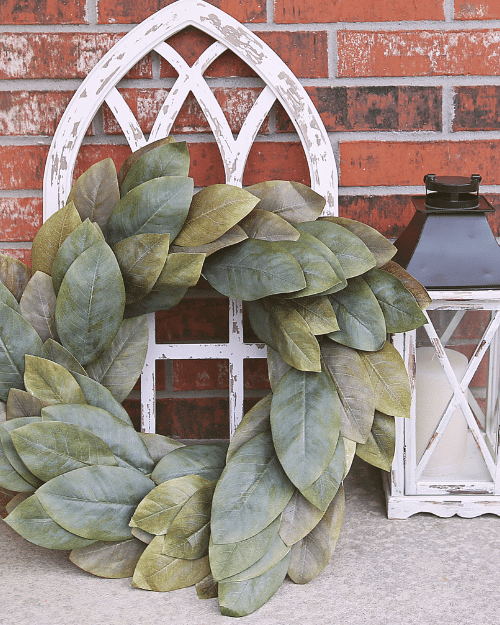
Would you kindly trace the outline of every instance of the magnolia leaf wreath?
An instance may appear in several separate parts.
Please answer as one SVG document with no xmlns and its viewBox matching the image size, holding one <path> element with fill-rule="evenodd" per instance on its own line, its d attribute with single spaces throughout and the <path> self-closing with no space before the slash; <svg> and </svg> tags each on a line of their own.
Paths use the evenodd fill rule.
<svg viewBox="0 0 500 625">
<path fill-rule="evenodd" d="M 285 181 L 266 182 L 243 189 L 219 183 L 194 194 L 187 145 L 167 138 L 131 154 L 118 174 L 109 158 L 94 165 L 77 180 L 65 206 L 43 223 L 32 244 L 32 268 L 13 258 L 0 255 L 0 486 L 18 493 L 9 503 L 6 522 L 26 540 L 50 549 L 70 550 L 70 561 L 92 574 L 110 578 L 133 577 L 132 586 L 162 592 L 195 585 L 199 598 L 218 598 L 223 616 L 244 616 L 258 609 L 275 593 L 287 575 L 298 584 L 309 582 L 325 568 L 335 548 L 344 513 L 344 480 L 355 454 L 376 466 L 389 471 L 394 451 L 395 417 L 409 416 L 410 394 L 405 366 L 386 334 L 406 331 L 424 324 L 428 296 L 421 285 L 391 260 L 396 248 L 370 226 L 339 217 L 320 217 L 326 200 L 304 185 Z M 222 295 L 244 300 L 253 331 L 268 347 L 268 368 L 272 391 L 245 415 L 230 444 L 187 445 L 160 435 L 137 433 L 122 403 L 140 375 L 146 355 L 148 332 L 145 314 L 174 308 L 202 276 Z"/>
</svg>

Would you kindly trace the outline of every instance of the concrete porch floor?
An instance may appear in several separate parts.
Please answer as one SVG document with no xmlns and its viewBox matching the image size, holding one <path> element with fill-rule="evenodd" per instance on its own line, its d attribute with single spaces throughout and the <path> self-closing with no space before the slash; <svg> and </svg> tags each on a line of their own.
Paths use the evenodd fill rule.
<svg viewBox="0 0 500 625">
<path fill-rule="evenodd" d="M 346 481 L 347 506 L 343 529 L 334 556 L 322 574 L 308 585 L 298 586 L 287 580 L 273 598 L 257 612 L 243 619 L 247 625 L 290 625 L 307 623 L 335 625 L 489 625 L 498 622 L 500 611 L 500 518 L 491 514 L 469 520 L 456 517 L 444 519 L 420 513 L 404 521 L 387 520 L 379 471 L 357 459 Z M 13 532 L 5 523 L 0 522 L 0 625 L 39 625 L 215 625 L 238 621 L 219 615 L 217 600 L 199 601 L 193 588 L 167 593 L 155 593 L 131 588 L 129 579 L 109 580 L 95 577 L 80 570 L 68 560 L 66 552 L 49 551 L 32 545 Z"/>
</svg>

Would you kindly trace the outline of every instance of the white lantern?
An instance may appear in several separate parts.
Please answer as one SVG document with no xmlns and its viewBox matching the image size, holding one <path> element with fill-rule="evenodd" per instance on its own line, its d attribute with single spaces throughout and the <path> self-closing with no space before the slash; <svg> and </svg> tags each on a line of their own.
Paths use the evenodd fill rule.
<svg viewBox="0 0 500 625">
<path fill-rule="evenodd" d="M 395 259 L 426 287 L 432 300 L 426 311 L 428 322 L 423 328 L 393 337 L 393 342 L 403 356 L 409 374 L 412 392 L 411 419 L 397 419 L 396 453 L 391 473 L 384 478 L 389 518 L 406 518 L 418 512 L 427 512 L 446 517 L 454 515 L 472 517 L 487 513 L 500 514 L 500 468 L 499 445 L 500 409 L 500 249 L 486 220 L 486 213 L 494 209 L 479 194 L 480 175 L 464 178 L 437 178 L 432 174 L 425 177 L 427 195 L 413 198 L 417 211 L 412 221 L 396 243 L 398 250 Z"/>
</svg>

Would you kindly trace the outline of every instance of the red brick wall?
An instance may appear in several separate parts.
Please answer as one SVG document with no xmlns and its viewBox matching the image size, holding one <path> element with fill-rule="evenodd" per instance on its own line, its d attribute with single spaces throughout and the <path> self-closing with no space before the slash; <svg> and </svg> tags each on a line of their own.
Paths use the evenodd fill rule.
<svg viewBox="0 0 500 625">
<path fill-rule="evenodd" d="M 211 0 L 214 4 L 250 26 L 279 54 L 302 81 L 318 109 L 327 128 L 340 170 L 340 212 L 376 227 L 389 237 L 397 237 L 412 215 L 411 194 L 421 192 L 424 173 L 468 175 L 478 172 L 483 176 L 482 191 L 495 206 L 500 206 L 500 5 L 498 0 L 467 2 L 460 0 L 339 0 L 319 3 L 308 0 Z M 0 4 L 0 250 L 29 261 L 30 242 L 41 222 L 41 186 L 45 159 L 56 125 L 71 95 L 96 62 L 124 32 L 170 2 L 166 0 L 23 0 L 3 0 Z M 224 436 L 227 432 L 227 362 L 207 363 L 162 363 L 158 371 L 160 432 L 194 436 Z M 244 182 L 250 184 L 264 179 L 285 178 L 308 182 L 306 159 L 283 109 L 275 107 L 262 127 L 258 143 L 252 148 Z M 130 72 L 123 84 L 123 94 L 147 133 L 175 74 L 169 65 L 150 54 Z M 232 129 L 238 132 L 245 114 L 259 92 L 258 82 L 250 69 L 227 53 L 207 70 Z M 196 184 L 202 186 L 223 180 L 222 162 L 209 137 L 207 124 L 196 101 L 190 99 L 180 114 L 174 130 L 179 137 L 188 132 Z M 111 114 L 105 107 L 89 129 L 77 166 L 77 174 L 99 159 L 110 155 L 119 167 L 129 151 Z M 178 312 L 159 315 L 159 334 L 193 338 L 203 334 L 213 338 L 227 322 L 213 301 L 192 316 Z M 192 31 L 175 36 L 171 43 L 187 60 L 196 58 L 210 38 Z M 266 385 L 264 365 L 248 372 L 248 402 Z M 500 235 L 500 217 L 490 217 L 496 235 Z M 137 393 L 127 403 L 136 414 Z"/>
</svg>

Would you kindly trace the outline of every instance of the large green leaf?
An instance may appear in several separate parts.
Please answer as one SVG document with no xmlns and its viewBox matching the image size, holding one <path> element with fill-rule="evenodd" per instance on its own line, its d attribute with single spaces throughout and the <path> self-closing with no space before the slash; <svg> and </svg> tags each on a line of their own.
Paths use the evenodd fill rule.
<svg viewBox="0 0 500 625">
<path fill-rule="evenodd" d="M 356 450 L 357 444 L 356 442 L 350 439 L 343 437 L 345 452 L 345 466 L 344 470 L 343 479 L 347 476 L 351 468 L 354 458 Z"/>
<path fill-rule="evenodd" d="M 277 351 L 268 346 L 267 351 L 268 373 L 270 385 L 273 391 L 285 373 L 289 371 L 291 367 L 282 357 Z"/>
<path fill-rule="evenodd" d="M 214 580 L 211 574 L 209 575 L 196 584 L 196 592 L 199 599 L 210 599 L 218 597 L 218 584 Z"/>
<path fill-rule="evenodd" d="M 90 545 L 96 541 L 78 536 L 66 530 L 56 523 L 49 515 L 41 504 L 36 494 L 34 494 L 22 502 L 5 518 L 5 522 L 11 526 L 17 533 L 27 540 L 39 546 L 50 549 L 67 550 L 84 547 Z"/>
<path fill-rule="evenodd" d="M 150 151 L 155 149 L 160 146 L 166 144 L 175 143 L 175 139 L 170 136 L 148 144 L 135 151 L 126 158 L 117 175 L 119 185 L 121 186 L 130 169 L 134 164 L 138 160 L 145 154 Z"/>
<path fill-rule="evenodd" d="M 56 324 L 61 342 L 76 358 L 84 366 L 97 357 L 111 345 L 122 322 L 125 303 L 125 290 L 119 267 L 111 248 L 102 241 L 90 247 L 75 260 L 66 273 L 57 296 L 56 311 Z"/>
<path fill-rule="evenodd" d="M 190 161 L 189 154 L 186 142 L 180 142 L 178 143 L 167 143 L 156 147 L 142 154 L 130 167 L 120 187 L 122 197 L 132 189 L 149 180 L 166 176 L 188 176 L 190 165 Z"/>
<path fill-rule="evenodd" d="M 203 274 L 213 287 L 226 296 L 251 301 L 275 294 L 297 291 L 305 287 L 306 283 L 303 272 L 299 263 L 291 254 L 283 249 L 280 243 L 263 241 L 255 239 L 247 239 L 236 246 L 224 249 L 210 256 L 205 262 Z"/>
<path fill-rule="evenodd" d="M 254 536 L 270 524 L 281 513 L 288 502 L 294 490 L 293 485 L 287 477 L 277 458 L 270 433 L 263 432 L 245 443 L 234 455 L 222 473 L 215 491 L 212 508 L 212 537 L 214 542 L 224 544 L 237 542 Z"/>
<path fill-rule="evenodd" d="M 121 402 L 127 397 L 134 386 L 141 373 L 146 357 L 148 341 L 148 323 L 145 317 L 123 320 L 113 341 L 107 350 L 102 353 L 98 358 L 93 360 L 86 368 L 88 375 L 110 390 L 117 401 Z"/>
<path fill-rule="evenodd" d="M 257 198 L 241 188 L 225 184 L 215 184 L 201 190 L 193 197 L 186 220 L 180 232 L 174 241 L 175 245 L 192 247 L 206 244 L 214 241 L 220 237 L 252 211 L 258 202 Z"/>
<path fill-rule="evenodd" d="M 386 471 L 390 471 L 392 466 L 395 450 L 395 440 L 396 434 L 394 417 L 376 412 L 371 431 L 366 443 L 356 445 L 356 454 L 368 463 Z"/>
<path fill-rule="evenodd" d="M 203 580 L 210 572 L 208 556 L 195 560 L 188 560 L 171 557 L 162 553 L 164 536 L 156 536 L 148 546 L 141 557 L 136 567 L 132 582 L 133 587 L 162 592 L 175 590 L 191 586 Z"/>
<path fill-rule="evenodd" d="M 116 400 L 108 389 L 96 381 L 89 377 L 75 372 L 73 374 L 83 393 L 86 401 L 89 405 L 101 408 L 131 426 L 133 426 L 132 420 L 123 406 Z"/>
<path fill-rule="evenodd" d="M 11 432 L 11 437 L 15 447 L 23 462 L 34 475 L 44 482 L 69 471 L 87 466 L 100 465 L 117 466 L 116 460 L 110 448 L 98 437 L 91 432 L 80 427 L 62 422 L 36 422 L 18 428 Z"/>
<path fill-rule="evenodd" d="M 246 570 L 258 561 L 265 555 L 274 539 L 278 536 L 282 516 L 278 516 L 275 520 L 257 534 L 247 539 L 233 543 L 223 544 L 214 543 L 211 539 L 209 547 L 210 564 L 214 580 L 218 581 L 238 574 Z"/>
<path fill-rule="evenodd" d="M 321 371 L 319 344 L 306 321 L 292 305 L 284 300 L 276 301 L 268 299 L 264 304 L 270 313 L 270 328 L 273 344 L 285 362 L 299 370 L 310 371 Z"/>
<path fill-rule="evenodd" d="M 283 512 L 279 532 L 280 536 L 286 545 L 292 546 L 307 535 L 318 523 L 321 519 L 324 513 L 310 502 L 297 489 Z"/>
<path fill-rule="evenodd" d="M 41 409 L 47 405 L 47 403 L 27 392 L 17 389 L 12 388 L 9 393 L 6 406 L 6 416 L 7 420 L 13 419 L 21 417 L 41 416 Z"/>
<path fill-rule="evenodd" d="M 20 260 L 8 255 L 0 254 L 0 282 L 9 290 L 16 300 L 18 303 L 25 288 L 32 275 L 33 270 Z"/>
<path fill-rule="evenodd" d="M 151 480 L 136 470 L 112 466 L 92 466 L 74 470 L 54 478 L 37 489 L 37 496 L 44 508 L 54 521 L 70 532 L 88 539 L 111 541 L 125 540 L 131 537 L 129 522 L 133 512 L 139 503 L 155 485 Z"/>
<path fill-rule="evenodd" d="M 0 281 L 0 303 L 4 304 L 8 306 L 21 315 L 21 311 L 19 303 L 9 289 Z"/>
<path fill-rule="evenodd" d="M 374 391 L 375 397 L 375 406 L 377 410 L 387 415 L 410 418 L 411 395 L 408 375 L 401 356 L 395 347 L 387 341 L 381 350 L 371 353 L 364 353 L 362 356 L 367 367 Z"/>
<path fill-rule="evenodd" d="M 172 523 L 183 507 L 195 493 L 201 489 L 210 485 L 209 481 L 197 475 L 186 475 L 181 477 L 172 479 L 162 483 L 149 492 L 137 507 L 130 522 L 130 527 L 136 527 L 154 535 L 165 535 Z"/>
<path fill-rule="evenodd" d="M 31 253 L 32 272 L 41 271 L 51 275 L 53 263 L 59 249 L 64 241 L 82 222 L 80 217 L 73 202 L 69 202 L 66 206 L 55 212 L 41 227 L 34 238 Z"/>
<path fill-rule="evenodd" d="M 27 285 L 20 300 L 20 307 L 22 316 L 29 322 L 36 331 L 42 340 L 45 341 L 50 338 L 57 340 L 58 336 L 55 324 L 55 313 L 56 297 L 50 276 L 42 272 L 37 271 L 33 276 Z"/>
<path fill-rule="evenodd" d="M 381 269 L 397 277 L 414 297 L 421 310 L 425 310 L 432 301 L 424 286 L 399 265 L 392 261 L 388 261 Z"/>
<path fill-rule="evenodd" d="M 367 284 L 362 278 L 352 278 L 345 289 L 329 296 L 331 302 L 336 315 L 340 330 L 328 334 L 328 337 L 337 342 L 353 348 L 368 351 L 378 351 L 383 345 L 386 338 L 386 329 L 384 316 L 376 298 Z"/>
<path fill-rule="evenodd" d="M 335 313 L 331 304 L 328 298 L 324 296 L 314 296 L 310 297 L 293 299 L 290 303 L 304 319 L 314 335 L 321 335 L 336 331 L 339 329 Z"/>
<path fill-rule="evenodd" d="M 340 432 L 340 402 L 333 382 L 326 373 L 305 372 L 291 369 L 279 382 L 274 392 L 271 408 L 271 423 L 273 442 L 280 462 L 289 478 L 301 491 L 315 482 L 325 470 L 333 456 Z"/>
<path fill-rule="evenodd" d="M 102 234 L 88 218 L 74 230 L 72 231 L 62 243 L 54 259 L 51 272 L 53 288 L 56 294 L 58 293 L 62 282 L 67 271 L 74 261 L 87 249 L 103 240 Z"/>
<path fill-rule="evenodd" d="M 139 432 L 141 438 L 145 444 L 156 465 L 167 453 L 185 445 L 182 442 L 159 434 Z"/>
<path fill-rule="evenodd" d="M 304 584 L 309 582 L 317 576 L 328 563 L 334 551 L 342 525 L 345 506 L 345 497 L 342 485 L 337 494 L 325 513 L 322 519 L 312 531 L 292 548 L 288 572 L 289 577 L 297 584 Z"/>
<path fill-rule="evenodd" d="M 248 319 L 251 327 L 256 336 L 275 351 L 278 352 L 278 347 L 271 332 L 271 316 L 265 305 L 265 300 L 257 300 L 253 301 L 245 302 L 245 309 L 248 315 Z"/>
<path fill-rule="evenodd" d="M 256 404 L 246 413 L 238 426 L 230 443 L 227 452 L 226 461 L 229 462 L 239 448 L 247 442 L 262 432 L 270 431 L 270 410 L 272 398 L 272 394 L 269 394 Z"/>
<path fill-rule="evenodd" d="M 126 291 L 126 303 L 130 304 L 142 298 L 150 292 L 161 273 L 168 255 L 169 245 L 169 234 L 139 234 L 120 241 L 113 249 L 122 273 Z"/>
<path fill-rule="evenodd" d="M 397 248 L 387 239 L 375 229 L 361 222 L 354 220 L 342 217 L 327 216 L 320 219 L 329 221 L 340 225 L 347 229 L 361 239 L 371 252 L 377 261 L 377 267 L 380 267 L 389 261 L 397 252 Z"/>
<path fill-rule="evenodd" d="M 267 241 L 278 241 L 289 240 L 294 241 L 298 239 L 301 234 L 291 224 L 277 214 L 259 208 L 255 208 L 243 219 L 239 223 L 249 238 L 255 238 Z"/>
<path fill-rule="evenodd" d="M 372 425 L 375 408 L 375 398 L 369 374 L 363 360 L 357 351 L 345 346 L 328 341 L 323 344 L 321 353 L 323 361 L 336 386 L 344 410 L 341 417 L 341 431 L 344 436 L 360 443 L 364 443 L 368 436 Z"/>
<path fill-rule="evenodd" d="M 333 456 L 327 468 L 315 482 L 309 487 L 301 491 L 302 495 L 320 510 L 325 511 L 335 496 L 344 477 L 345 471 L 345 445 L 343 436 L 340 436 Z"/>
<path fill-rule="evenodd" d="M 113 209 L 120 197 L 116 169 L 112 159 L 106 158 L 93 165 L 79 177 L 73 186 L 68 197 L 68 202 L 73 201 L 82 220 L 89 219 L 104 228 Z"/>
<path fill-rule="evenodd" d="M 47 421 L 60 421 L 73 424 L 89 430 L 104 441 L 111 449 L 120 466 L 133 467 L 145 473 L 151 473 L 154 464 L 141 438 L 134 428 L 105 410 L 85 404 L 56 404 L 42 409 L 42 420 Z"/>
<path fill-rule="evenodd" d="M 28 468 L 21 458 L 16 449 L 12 437 L 13 431 L 24 426 L 41 420 L 39 417 L 21 417 L 4 422 L 0 426 L 0 443 L 7 459 L 18 474 L 27 482 L 36 488 L 42 483 Z"/>
<path fill-rule="evenodd" d="M 0 487 L 5 488 L 11 491 L 22 493 L 30 493 L 34 491 L 36 487 L 21 476 L 12 465 L 4 449 L 2 442 L 0 441 Z"/>
<path fill-rule="evenodd" d="M 376 266 L 376 259 L 360 238 L 345 228 L 337 224 L 323 220 L 320 221 L 311 221 L 297 225 L 298 230 L 311 234 L 322 242 L 335 254 L 339 261 L 345 274 L 345 278 L 351 278 L 359 275 Z"/>
<path fill-rule="evenodd" d="M 127 540 L 116 542 L 106 542 L 98 541 L 91 545 L 77 549 L 73 549 L 69 556 L 70 561 L 80 568 L 94 575 L 106 578 L 111 578 L 115 579 L 132 577 L 136 566 L 145 548 L 145 544 L 135 538 L 131 538 Z"/>
<path fill-rule="evenodd" d="M 133 189 L 122 198 L 115 207 L 108 221 L 105 232 L 106 238 L 112 247 L 120 241 L 135 235 L 148 233 L 165 234 L 169 233 L 171 241 L 177 236 L 187 216 L 193 192 L 193 179 L 182 176 L 167 176 L 147 181 Z"/>
<path fill-rule="evenodd" d="M 299 242 L 306 244 L 318 254 L 323 257 L 325 261 L 329 264 L 334 273 L 338 278 L 330 288 L 324 290 L 322 294 L 325 295 L 341 290 L 348 284 L 341 264 L 336 255 L 323 243 L 317 238 L 307 232 L 299 230 L 300 234 Z"/>
<path fill-rule="evenodd" d="M 256 578 L 264 574 L 278 564 L 290 551 L 290 547 L 286 545 L 279 535 L 277 530 L 271 540 L 268 548 L 264 555 L 246 569 L 230 577 L 224 578 L 223 582 L 237 582 Z"/>
<path fill-rule="evenodd" d="M 362 277 L 368 284 L 378 301 L 384 315 L 387 332 L 392 333 L 409 331 L 427 323 L 427 319 L 417 303 L 414 297 L 397 277 L 386 271 L 379 269 L 372 269 Z"/>
<path fill-rule="evenodd" d="M 193 494 L 178 513 L 168 528 L 163 545 L 163 553 L 172 557 L 192 560 L 207 556 L 210 533 L 210 526 L 211 506 L 215 482 L 201 488 Z"/>
<path fill-rule="evenodd" d="M 207 256 L 219 250 L 236 244 L 248 238 L 244 230 L 239 225 L 235 225 L 217 239 L 204 245 L 196 246 L 184 246 L 172 245 L 171 249 L 172 253 L 203 253 Z"/>
<path fill-rule="evenodd" d="M 34 356 L 27 355 L 25 360 L 26 364 L 24 380 L 27 391 L 47 404 L 86 404 L 85 397 L 80 387 L 72 375 L 63 366 L 46 359 Z"/>
<path fill-rule="evenodd" d="M 25 355 L 45 356 L 45 350 L 41 339 L 33 328 L 21 315 L 5 304 L 0 303 L 0 401 L 6 401 L 11 387 L 25 389 L 23 380 L 25 367 Z"/>
<path fill-rule="evenodd" d="M 45 350 L 46 348 L 47 358 L 51 361 L 60 365 L 66 369 L 71 373 L 79 373 L 86 376 L 85 370 L 82 366 L 70 352 L 59 343 L 51 339 L 47 339 L 44 344 Z"/>
<path fill-rule="evenodd" d="M 285 577 L 287 572 L 290 560 L 290 551 L 283 558 L 283 559 L 262 575 L 249 579 L 238 581 L 233 581 L 227 580 L 219 582 L 218 589 L 220 609 L 223 616 L 239 617 L 248 615 L 254 612 L 267 602 L 275 593 L 279 588 Z"/>
<path fill-rule="evenodd" d="M 157 485 L 169 480 L 179 477 L 190 475 L 198 475 L 210 481 L 218 479 L 225 465 L 225 461 L 227 446 L 220 444 L 201 444 L 199 445 L 188 445 L 175 449 L 164 457 L 156 466 L 151 476 Z"/>
<path fill-rule="evenodd" d="M 300 222 L 317 219 L 321 213 L 324 207 L 326 202 L 324 198 L 307 186 L 300 183 L 278 180 L 259 183 L 245 188 L 251 193 L 260 199 L 258 206 L 259 209 L 266 210 L 277 214 L 292 224 L 296 224 Z"/>
</svg>

